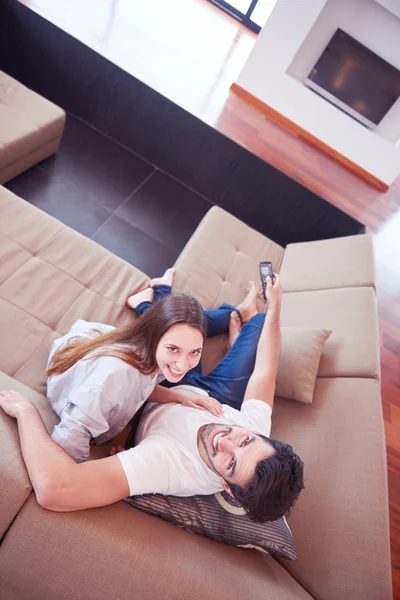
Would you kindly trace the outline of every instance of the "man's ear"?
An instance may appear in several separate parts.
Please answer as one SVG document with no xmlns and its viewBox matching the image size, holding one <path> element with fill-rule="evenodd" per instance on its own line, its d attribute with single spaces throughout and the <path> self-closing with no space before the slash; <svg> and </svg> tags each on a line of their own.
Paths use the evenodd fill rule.
<svg viewBox="0 0 400 600">
<path fill-rule="evenodd" d="M 220 481 L 222 486 L 224 490 L 225 491 L 232 497 L 234 497 L 232 492 L 227 482 L 222 478 L 220 478 Z"/>
</svg>

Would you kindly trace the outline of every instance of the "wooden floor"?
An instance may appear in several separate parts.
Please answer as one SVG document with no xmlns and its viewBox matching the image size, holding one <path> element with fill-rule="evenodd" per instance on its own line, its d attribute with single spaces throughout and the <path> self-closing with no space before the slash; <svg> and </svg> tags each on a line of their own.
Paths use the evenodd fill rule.
<svg viewBox="0 0 400 600">
<path fill-rule="evenodd" d="M 394 596 L 400 599 L 400 177 L 385 194 L 378 192 L 305 142 L 282 130 L 229 92 L 230 85 L 237 77 L 256 39 L 255 35 L 204 0 L 87 0 L 84 4 L 77 0 L 23 0 L 24 4 L 41 14 L 181 106 L 336 206 L 365 224 L 374 237 L 377 273 L 377 288 L 381 335 L 382 394 L 387 446 Z"/>
</svg>

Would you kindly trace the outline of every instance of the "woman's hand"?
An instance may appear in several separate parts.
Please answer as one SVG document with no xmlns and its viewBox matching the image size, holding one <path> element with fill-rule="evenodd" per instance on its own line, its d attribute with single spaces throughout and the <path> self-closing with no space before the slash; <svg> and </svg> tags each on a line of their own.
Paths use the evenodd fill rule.
<svg viewBox="0 0 400 600">
<path fill-rule="evenodd" d="M 220 402 L 213 398 L 207 395 L 197 395 L 189 393 L 181 392 L 185 394 L 182 398 L 181 403 L 184 406 L 201 410 L 209 412 L 215 416 L 222 416 L 223 412 L 223 408 Z"/>
<path fill-rule="evenodd" d="M 28 409 L 32 408 L 32 405 L 30 401 L 19 393 L 13 390 L 9 390 L 0 392 L 0 406 L 10 417 L 17 418 L 20 411 L 28 407 Z"/>
<path fill-rule="evenodd" d="M 122 452 L 126 451 L 126 447 L 125 449 L 122 445 L 118 445 L 112 447 L 109 452 L 109 456 L 112 456 Z"/>
</svg>

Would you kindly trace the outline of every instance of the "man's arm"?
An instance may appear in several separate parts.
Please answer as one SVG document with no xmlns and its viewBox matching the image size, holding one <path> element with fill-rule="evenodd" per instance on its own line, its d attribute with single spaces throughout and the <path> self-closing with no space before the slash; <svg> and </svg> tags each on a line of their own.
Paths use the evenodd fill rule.
<svg viewBox="0 0 400 600">
<path fill-rule="evenodd" d="M 37 410 L 31 402 L 16 392 L 1 392 L 0 397 L 0 405 L 8 415 L 17 419 L 23 458 L 39 504 L 45 508 L 56 511 L 71 511 L 107 505 L 118 501 L 129 495 L 129 487 L 125 473 L 117 456 L 110 457 L 78 464 L 62 449 L 50 439 Z"/>
<path fill-rule="evenodd" d="M 281 340 L 280 325 L 280 313 L 282 289 L 280 282 L 279 275 L 275 274 L 274 284 L 268 276 L 267 281 L 267 290 L 268 310 L 258 344 L 255 365 L 253 373 L 249 380 L 244 397 L 244 401 L 251 399 L 257 399 L 265 402 L 273 408 L 276 380 L 280 351 Z"/>
</svg>

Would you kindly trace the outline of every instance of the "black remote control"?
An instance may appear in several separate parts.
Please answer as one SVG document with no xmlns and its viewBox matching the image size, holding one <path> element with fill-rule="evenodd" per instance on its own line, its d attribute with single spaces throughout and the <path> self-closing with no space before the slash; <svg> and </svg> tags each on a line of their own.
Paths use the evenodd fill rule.
<svg viewBox="0 0 400 600">
<path fill-rule="evenodd" d="M 264 299 L 266 299 L 267 277 L 270 276 L 272 281 L 274 280 L 274 274 L 272 264 L 270 261 L 260 262 L 260 276 L 262 284 L 263 294 Z"/>
</svg>

